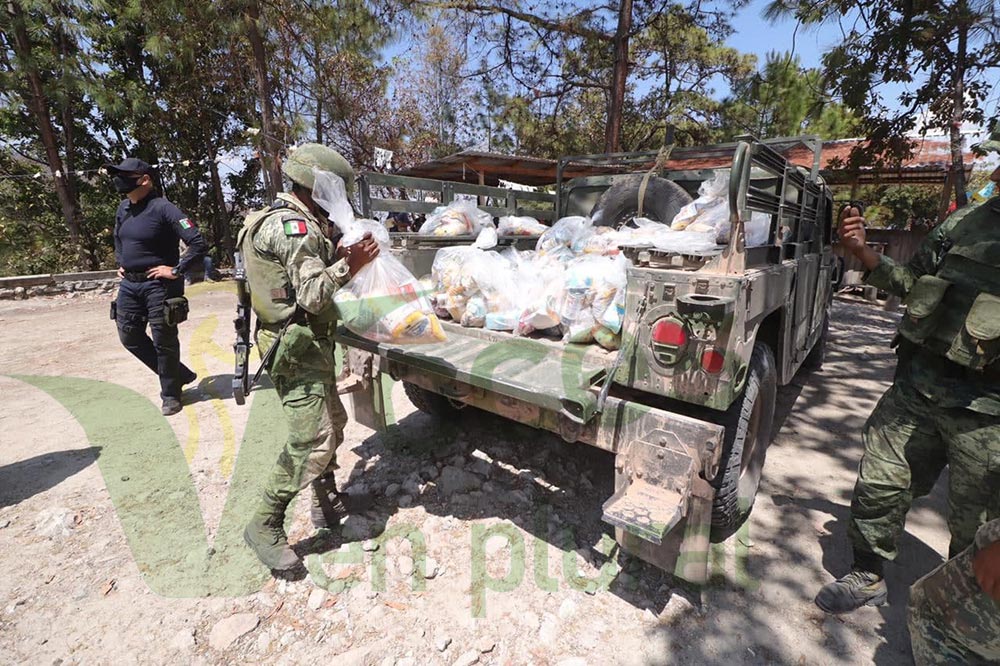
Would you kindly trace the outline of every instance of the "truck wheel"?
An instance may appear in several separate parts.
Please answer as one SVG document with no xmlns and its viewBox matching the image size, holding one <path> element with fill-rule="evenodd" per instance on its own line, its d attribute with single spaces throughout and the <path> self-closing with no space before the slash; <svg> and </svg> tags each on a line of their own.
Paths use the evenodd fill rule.
<svg viewBox="0 0 1000 666">
<path fill-rule="evenodd" d="M 803 367 L 809 370 L 818 370 L 822 368 L 825 360 L 825 353 L 827 342 L 829 335 L 829 315 L 824 317 L 821 334 L 814 346 L 806 358 L 803 363 Z"/>
<path fill-rule="evenodd" d="M 620 180 L 606 190 L 592 210 L 591 217 L 595 219 L 595 226 L 609 226 L 618 228 L 638 214 L 638 198 L 643 176 L 637 175 L 629 178 Z M 682 207 L 693 201 L 692 197 L 680 186 L 664 178 L 650 177 L 643 199 L 643 216 L 666 224 L 670 223 Z"/>
<path fill-rule="evenodd" d="M 712 541 L 719 542 L 729 537 L 743 524 L 750 514 L 759 485 L 767 448 L 770 443 L 776 396 L 776 368 L 773 353 L 768 346 L 759 343 L 752 352 L 746 386 L 743 395 L 734 402 L 721 420 L 726 430 L 719 472 L 712 483 L 716 490 L 712 516 Z"/>
<path fill-rule="evenodd" d="M 419 410 L 434 417 L 446 417 L 454 414 L 457 410 L 447 398 L 438 394 L 411 383 L 407 382 L 403 382 L 404 392 L 413 405 Z"/>
</svg>

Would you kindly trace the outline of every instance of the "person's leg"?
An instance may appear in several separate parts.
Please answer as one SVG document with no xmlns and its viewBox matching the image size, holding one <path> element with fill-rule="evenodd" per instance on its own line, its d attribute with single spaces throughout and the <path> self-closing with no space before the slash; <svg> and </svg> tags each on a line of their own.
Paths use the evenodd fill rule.
<svg viewBox="0 0 1000 666">
<path fill-rule="evenodd" d="M 332 527 L 349 512 L 366 508 L 366 498 L 357 498 L 356 502 L 337 489 L 335 478 L 335 471 L 338 466 L 336 462 L 336 449 L 344 440 L 343 431 L 348 419 L 347 414 L 337 393 L 335 386 L 331 386 L 327 401 L 327 409 L 333 429 L 334 439 L 333 447 L 334 451 L 326 468 L 321 475 L 312 481 L 313 498 L 311 508 L 311 519 L 315 527 L 319 529 Z"/>
<path fill-rule="evenodd" d="M 147 318 L 146 302 L 139 284 L 122 279 L 116 301 L 116 323 L 121 343 L 132 354 L 155 373 L 157 372 L 157 354 L 153 342 L 146 333 Z"/>
<path fill-rule="evenodd" d="M 265 486 L 262 501 L 245 532 L 245 540 L 264 563 L 272 569 L 283 570 L 295 567 L 299 559 L 289 547 L 283 525 L 287 506 L 299 491 L 318 477 L 327 469 L 342 435 L 342 425 L 336 429 L 331 418 L 328 395 L 336 390 L 330 385 L 284 379 L 279 376 L 272 378 L 280 398 L 288 425 L 288 437 Z"/>
<path fill-rule="evenodd" d="M 898 540 L 904 528 L 906 514 L 913 499 L 929 492 L 947 461 L 944 442 L 935 423 L 936 407 L 903 381 L 897 381 L 885 393 L 866 423 L 862 435 L 864 451 L 852 500 L 848 532 L 854 555 L 852 571 L 821 589 L 815 601 L 822 610 L 832 613 L 848 612 L 864 605 L 881 605 L 888 598 L 882 571 L 884 561 L 895 559 Z"/>
<path fill-rule="evenodd" d="M 913 585 L 910 591 L 908 623 L 914 661 L 919 666 L 935 664 L 977 664 L 1000 663 L 1000 604 L 988 597 L 977 584 L 971 567 L 976 548 L 970 546 Z M 977 540 L 988 543 L 985 533 L 992 531 L 995 538 L 1000 538 L 1000 520 L 984 526 Z"/>
<path fill-rule="evenodd" d="M 906 382 L 896 382 L 884 395 L 867 421 L 862 436 L 864 451 L 851 504 L 851 520 L 847 530 L 855 553 L 866 564 L 895 559 L 898 539 L 904 528 L 906 514 L 914 497 L 924 496 L 930 491 L 947 462 L 945 444 L 938 429 L 935 407 Z"/>
<path fill-rule="evenodd" d="M 190 369 L 180 363 L 180 346 L 177 326 L 167 324 L 165 320 L 165 302 L 167 298 L 183 296 L 183 283 L 179 280 L 168 281 L 154 280 L 143 284 L 145 288 L 149 322 L 157 358 L 157 373 L 160 379 L 162 398 L 180 400 L 183 384 L 189 382 L 194 374 Z"/>
<path fill-rule="evenodd" d="M 966 409 L 941 410 L 940 427 L 948 446 L 949 475 L 949 512 L 948 521 L 951 537 L 949 556 L 954 556 L 972 544 L 977 530 L 987 521 L 1000 518 L 1000 417 L 979 413 Z"/>
</svg>

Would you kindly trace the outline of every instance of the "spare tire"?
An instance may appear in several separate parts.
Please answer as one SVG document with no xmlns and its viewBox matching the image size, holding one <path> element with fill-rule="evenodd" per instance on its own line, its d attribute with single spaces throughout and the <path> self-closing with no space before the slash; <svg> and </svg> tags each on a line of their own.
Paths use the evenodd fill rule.
<svg viewBox="0 0 1000 666">
<path fill-rule="evenodd" d="M 619 228 L 638 215 L 639 192 L 644 175 L 635 175 L 618 181 L 607 190 L 603 194 L 592 210 L 590 215 L 596 226 L 610 226 Z M 643 199 L 642 217 L 669 224 L 682 207 L 692 202 L 692 197 L 679 185 L 669 180 L 658 177 L 650 177 L 648 181 Z"/>
</svg>

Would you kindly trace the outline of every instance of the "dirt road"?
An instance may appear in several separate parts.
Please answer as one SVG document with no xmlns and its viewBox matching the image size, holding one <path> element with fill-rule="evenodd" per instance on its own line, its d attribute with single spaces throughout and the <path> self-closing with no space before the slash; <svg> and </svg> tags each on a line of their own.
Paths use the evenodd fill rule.
<svg viewBox="0 0 1000 666">
<path fill-rule="evenodd" d="M 894 358 L 887 347 L 895 316 L 860 302 L 837 301 L 827 365 L 779 391 L 779 433 L 768 454 L 763 485 L 746 534 L 719 547 L 701 609 L 688 609 L 669 576 L 609 551 L 599 508 L 614 486 L 607 454 L 465 412 L 444 430 L 396 391 L 393 402 L 400 425 L 385 437 L 352 423 L 338 457 L 340 485 L 376 493 L 378 505 L 323 542 L 312 539 L 304 506 L 298 508 L 289 534 L 310 558 L 312 575 L 298 581 L 274 581 L 222 544 L 236 532 L 225 506 L 252 443 L 260 457 L 273 459 L 280 443 L 245 433 L 249 417 L 258 436 L 280 421 L 280 412 L 266 411 L 269 390 L 254 395 L 253 404 L 238 408 L 230 398 L 232 285 L 223 283 L 191 288 L 192 319 L 182 327 L 182 356 L 202 377 L 183 413 L 166 421 L 153 412 L 148 428 L 130 426 L 128 457 L 109 438 L 141 395 L 158 407 L 156 379 L 120 347 L 104 301 L 85 296 L 0 303 L 0 583 L 0 663 L 69 664 L 116 663 L 300 663 L 327 660 L 349 665 L 498 664 L 504 665 L 909 663 L 905 610 L 908 584 L 939 562 L 947 542 L 941 485 L 911 512 L 899 563 L 889 568 L 890 605 L 840 618 L 825 617 L 811 602 L 818 587 L 847 567 L 845 521 L 860 449 L 860 427 L 890 379 Z M 162 585 L 141 540 L 162 526 L 164 539 L 203 538 L 199 527 L 186 535 L 148 488 L 161 513 L 141 513 L 149 506 L 116 504 L 119 493 L 133 493 L 142 455 L 180 460 L 188 466 L 172 496 L 183 497 L 190 486 L 209 544 L 202 553 L 178 554 L 177 569 L 227 551 L 248 573 L 233 581 L 207 568 L 204 588 Z M 408 530 L 412 540 L 384 537 Z"/>
</svg>

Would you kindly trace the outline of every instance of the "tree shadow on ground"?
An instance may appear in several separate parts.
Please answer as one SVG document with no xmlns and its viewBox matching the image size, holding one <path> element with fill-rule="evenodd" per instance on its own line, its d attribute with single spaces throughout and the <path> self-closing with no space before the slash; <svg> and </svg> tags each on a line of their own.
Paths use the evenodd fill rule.
<svg viewBox="0 0 1000 666">
<path fill-rule="evenodd" d="M 13 506 L 27 499 L 52 488 L 95 462 L 100 454 L 100 447 L 86 447 L 88 448 L 65 450 L 41 455 L 0 467 L 0 507 Z"/>
</svg>

